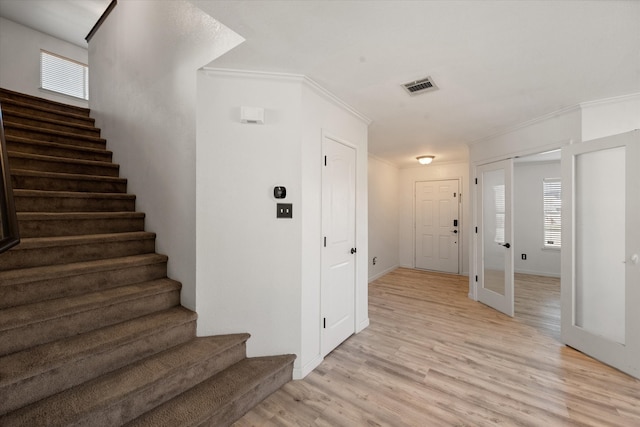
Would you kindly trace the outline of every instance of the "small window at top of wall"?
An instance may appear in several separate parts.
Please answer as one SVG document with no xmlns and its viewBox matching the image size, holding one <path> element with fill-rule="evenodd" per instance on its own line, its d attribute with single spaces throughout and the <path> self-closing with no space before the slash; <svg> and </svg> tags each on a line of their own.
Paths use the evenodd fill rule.
<svg viewBox="0 0 640 427">
<path fill-rule="evenodd" d="M 562 203 L 561 194 L 561 180 L 558 178 L 545 178 L 543 181 L 543 210 L 544 222 L 543 226 L 544 230 L 543 242 L 544 248 L 548 248 L 561 249 L 561 207 Z"/>
<path fill-rule="evenodd" d="M 86 100 L 88 100 L 88 65 L 42 50 L 41 51 L 41 88 L 47 90 Z"/>
</svg>

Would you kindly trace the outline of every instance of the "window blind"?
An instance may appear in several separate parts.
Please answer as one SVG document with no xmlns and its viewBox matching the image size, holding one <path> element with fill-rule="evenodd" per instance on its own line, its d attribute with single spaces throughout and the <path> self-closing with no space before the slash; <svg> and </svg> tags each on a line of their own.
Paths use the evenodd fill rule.
<svg viewBox="0 0 640 427">
<path fill-rule="evenodd" d="M 544 232 L 543 241 L 544 247 L 553 248 L 561 248 L 561 180 L 558 178 L 545 178 L 543 181 L 543 205 L 544 227 Z"/>
<path fill-rule="evenodd" d="M 42 50 L 41 51 L 41 87 L 44 89 L 83 99 L 88 100 L 88 66 L 79 62 Z"/>
</svg>

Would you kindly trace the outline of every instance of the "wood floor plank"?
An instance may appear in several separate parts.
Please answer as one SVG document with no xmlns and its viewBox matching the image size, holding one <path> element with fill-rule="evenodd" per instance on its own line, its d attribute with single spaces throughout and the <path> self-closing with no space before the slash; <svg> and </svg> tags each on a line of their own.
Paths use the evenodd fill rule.
<svg viewBox="0 0 640 427">
<path fill-rule="evenodd" d="M 235 423 L 235 427 L 262 426 L 411 426 L 640 426 L 640 381 L 561 344 L 560 339 L 559 278 L 516 274 L 515 306 L 516 318 L 511 318 L 468 298 L 468 277 L 399 268 L 369 285 L 369 305 L 370 327 L 353 336 L 328 355 L 319 367 L 302 380 L 290 382 Z"/>
</svg>

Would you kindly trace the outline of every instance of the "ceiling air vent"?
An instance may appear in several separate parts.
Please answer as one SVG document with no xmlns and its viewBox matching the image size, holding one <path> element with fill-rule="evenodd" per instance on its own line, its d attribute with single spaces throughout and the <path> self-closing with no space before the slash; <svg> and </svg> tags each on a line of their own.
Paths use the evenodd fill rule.
<svg viewBox="0 0 640 427">
<path fill-rule="evenodd" d="M 403 84 L 402 86 L 411 96 L 426 92 L 431 91 L 437 90 L 438 88 L 435 84 L 430 77 L 427 77 L 422 79 Z"/>
</svg>

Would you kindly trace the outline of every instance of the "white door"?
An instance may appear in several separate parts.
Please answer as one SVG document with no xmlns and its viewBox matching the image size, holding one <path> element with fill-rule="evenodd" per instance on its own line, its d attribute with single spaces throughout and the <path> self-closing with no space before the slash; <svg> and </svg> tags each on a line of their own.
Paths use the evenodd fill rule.
<svg viewBox="0 0 640 427">
<path fill-rule="evenodd" d="M 323 145 L 324 165 L 322 169 L 322 223 L 323 237 L 321 291 L 321 312 L 322 318 L 321 349 L 323 357 L 355 332 L 355 261 L 357 254 L 355 243 L 355 199 L 356 149 L 324 136 Z"/>
<path fill-rule="evenodd" d="M 640 236 L 640 130 L 568 146 L 562 149 L 563 188 L 562 193 L 562 229 L 561 336 L 564 343 L 640 379 Z"/>
<path fill-rule="evenodd" d="M 416 268 L 453 273 L 458 274 L 459 220 L 459 180 L 443 180 L 440 181 L 417 182 L 415 190 L 415 262 Z"/>
<path fill-rule="evenodd" d="M 513 258 L 512 193 L 513 160 L 510 159 L 477 167 L 477 239 L 476 243 L 477 263 L 477 299 L 481 302 L 498 310 L 510 316 L 514 316 L 514 287 Z"/>
</svg>

